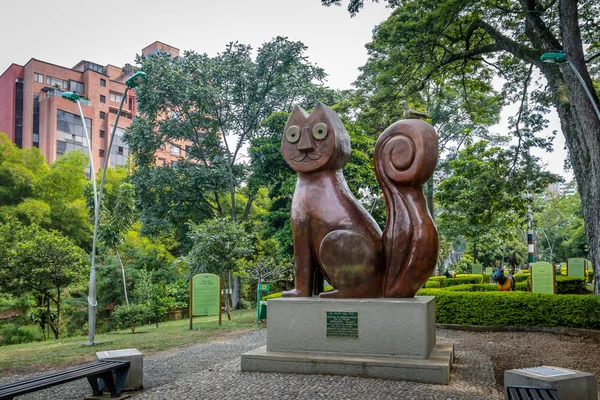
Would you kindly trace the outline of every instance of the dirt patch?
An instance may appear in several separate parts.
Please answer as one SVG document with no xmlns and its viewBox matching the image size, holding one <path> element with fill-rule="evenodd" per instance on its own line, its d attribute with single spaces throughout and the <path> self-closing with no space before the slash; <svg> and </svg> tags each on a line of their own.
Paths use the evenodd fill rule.
<svg viewBox="0 0 600 400">
<path fill-rule="evenodd" d="M 534 367 L 543 365 L 560 367 L 578 370 L 596 374 L 598 381 L 598 391 L 600 395 L 600 340 L 596 338 L 579 337 L 559 335 L 550 333 L 529 332 L 456 332 L 445 331 L 450 335 L 455 342 L 458 350 L 467 351 L 477 351 L 488 355 L 493 363 L 497 389 L 501 394 L 504 389 L 504 370 Z"/>
</svg>

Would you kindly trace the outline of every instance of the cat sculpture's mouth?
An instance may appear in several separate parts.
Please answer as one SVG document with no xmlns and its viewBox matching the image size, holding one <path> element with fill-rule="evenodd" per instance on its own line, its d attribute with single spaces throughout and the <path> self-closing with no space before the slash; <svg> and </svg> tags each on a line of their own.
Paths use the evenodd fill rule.
<svg viewBox="0 0 600 400">
<path fill-rule="evenodd" d="M 315 161 L 321 158 L 323 156 L 320 154 L 315 153 L 303 152 L 305 153 L 298 156 L 291 158 L 296 162 L 308 162 Z"/>
</svg>

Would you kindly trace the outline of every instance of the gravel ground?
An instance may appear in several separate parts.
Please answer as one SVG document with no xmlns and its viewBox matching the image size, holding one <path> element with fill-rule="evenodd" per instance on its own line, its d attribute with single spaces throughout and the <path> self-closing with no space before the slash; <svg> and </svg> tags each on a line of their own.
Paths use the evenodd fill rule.
<svg viewBox="0 0 600 400">
<path fill-rule="evenodd" d="M 592 372 L 600 377 L 600 344 L 598 340 L 541 333 L 500 333 L 456 331 L 441 329 L 437 331 L 438 339 L 454 341 L 456 348 L 456 359 L 448 386 L 384 380 L 331 376 L 249 373 L 241 373 L 240 368 L 240 355 L 244 352 L 262 346 L 266 343 L 266 329 L 246 333 L 223 341 L 177 349 L 145 357 L 144 362 L 145 375 L 144 379 L 145 391 L 133 394 L 132 399 L 316 399 L 320 398 L 337 399 L 401 399 L 464 400 L 479 399 L 502 400 L 502 374 L 505 369 L 550 365 Z M 78 381 L 30 394 L 18 399 L 80 399 L 91 393 L 86 380 Z M 0 378 L 0 382 L 16 380 L 18 376 Z"/>
</svg>

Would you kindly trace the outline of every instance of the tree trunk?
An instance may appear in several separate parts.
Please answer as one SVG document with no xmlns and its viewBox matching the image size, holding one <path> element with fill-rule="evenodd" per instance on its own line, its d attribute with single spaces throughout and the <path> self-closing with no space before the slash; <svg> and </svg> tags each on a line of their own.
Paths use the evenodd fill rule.
<svg viewBox="0 0 600 400">
<path fill-rule="evenodd" d="M 249 211 L 250 213 L 251 208 L 254 198 L 253 196 L 250 196 L 247 201 L 243 218 L 243 221 L 247 221 L 249 216 Z"/>
<path fill-rule="evenodd" d="M 219 197 L 218 193 L 215 190 L 214 194 L 215 196 L 215 200 L 217 207 L 218 215 L 220 218 L 223 217 L 223 212 Z"/>
<path fill-rule="evenodd" d="M 119 262 L 121 268 L 124 291 L 124 294 L 127 307 L 128 306 L 129 306 L 127 291 L 126 283 L 126 279 L 124 269 L 124 267 L 118 251 L 117 246 L 115 246 L 114 250 Z"/>
<path fill-rule="evenodd" d="M 600 116 L 596 115 L 592 102 L 599 105 L 598 96 L 594 89 L 585 61 L 578 21 L 577 1 L 561 0 L 559 4 L 560 31 L 566 57 L 579 72 L 592 97 L 588 97 L 581 83 L 569 64 L 549 65 L 542 69 L 552 87 L 553 99 L 560 117 L 562 130 L 568 147 L 571 161 L 581 197 L 589 255 L 595 270 L 595 294 L 600 294 Z"/>
<path fill-rule="evenodd" d="M 434 180 L 433 175 L 427 182 L 425 188 L 425 194 L 427 205 L 427 207 L 432 218 L 433 219 L 435 219 L 434 210 L 434 204 L 433 200 L 434 194 Z"/>
<path fill-rule="evenodd" d="M 60 292 L 60 288 L 57 288 L 57 297 L 56 301 L 57 313 L 56 321 L 55 338 L 58 339 L 60 338 Z"/>
<path fill-rule="evenodd" d="M 234 275 L 233 285 L 232 304 L 232 308 L 234 309 L 238 309 L 240 305 L 241 291 L 241 280 L 240 276 L 236 275 L 235 277 Z"/>
</svg>

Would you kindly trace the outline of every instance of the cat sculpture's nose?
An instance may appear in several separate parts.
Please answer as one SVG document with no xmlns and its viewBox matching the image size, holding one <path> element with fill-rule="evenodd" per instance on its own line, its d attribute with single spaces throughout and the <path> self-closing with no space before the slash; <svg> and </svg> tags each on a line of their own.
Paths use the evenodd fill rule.
<svg viewBox="0 0 600 400">
<path fill-rule="evenodd" d="M 310 151 L 314 150 L 314 147 L 311 136 L 311 133 L 308 127 L 306 127 L 302 129 L 302 130 L 300 139 L 298 143 L 297 149 L 301 151 Z"/>
</svg>

